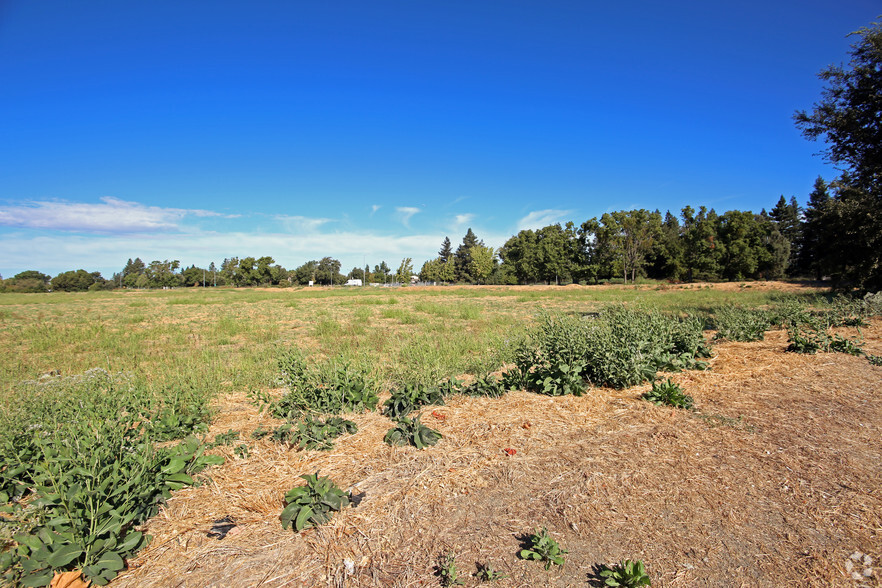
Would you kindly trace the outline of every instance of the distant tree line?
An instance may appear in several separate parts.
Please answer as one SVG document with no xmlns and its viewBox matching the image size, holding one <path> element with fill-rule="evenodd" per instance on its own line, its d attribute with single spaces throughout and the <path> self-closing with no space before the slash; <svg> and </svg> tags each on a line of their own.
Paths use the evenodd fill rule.
<svg viewBox="0 0 882 588">
<path fill-rule="evenodd" d="M 842 248 L 843 235 L 848 232 L 848 209 L 855 187 L 841 179 L 829 185 L 819 176 L 804 208 L 792 196 L 788 202 L 782 195 L 769 213 L 731 210 L 719 215 L 713 209 L 684 207 L 678 215 L 642 209 L 612 212 L 580 223 L 553 224 L 536 230 L 521 230 L 497 250 L 489 247 L 469 228 L 456 250 L 445 236 L 436 258 L 426 261 L 417 275 L 422 282 L 458 284 L 593 284 L 613 280 L 625 283 L 648 279 L 676 282 L 778 279 L 787 277 L 832 278 L 834 285 L 865 285 L 879 282 L 856 280 L 852 269 L 860 264 L 860 250 Z M 269 256 L 227 258 L 217 267 L 213 262 L 204 268 L 193 265 L 182 268 L 179 260 L 155 260 L 146 264 L 139 258 L 129 259 L 122 270 L 107 281 L 98 273 L 77 269 L 51 277 L 31 269 L 1 282 L 0 289 L 7 292 L 92 291 L 119 288 L 162 288 L 208 286 L 264 286 L 341 285 L 353 278 L 365 283 L 409 283 L 413 272 L 412 258 L 404 258 L 396 272 L 384 261 L 373 267 L 354 267 L 346 274 L 341 273 L 341 262 L 331 257 L 309 261 L 289 271 Z"/>
</svg>

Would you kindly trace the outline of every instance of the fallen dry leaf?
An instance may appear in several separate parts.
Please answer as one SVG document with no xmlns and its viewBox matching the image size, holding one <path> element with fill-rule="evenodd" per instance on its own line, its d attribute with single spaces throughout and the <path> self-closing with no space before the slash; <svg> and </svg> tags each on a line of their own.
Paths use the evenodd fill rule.
<svg viewBox="0 0 882 588">
<path fill-rule="evenodd" d="M 89 588 L 92 582 L 88 581 L 84 581 L 79 570 L 70 571 L 62 573 L 56 572 L 50 584 L 50 588 Z"/>
</svg>

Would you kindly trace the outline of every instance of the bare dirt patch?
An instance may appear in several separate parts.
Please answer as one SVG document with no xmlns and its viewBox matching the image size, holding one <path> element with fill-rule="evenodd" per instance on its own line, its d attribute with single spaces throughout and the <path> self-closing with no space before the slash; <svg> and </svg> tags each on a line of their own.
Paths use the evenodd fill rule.
<svg viewBox="0 0 882 588">
<path fill-rule="evenodd" d="M 423 420 L 446 436 L 434 449 L 391 448 L 381 441 L 391 422 L 377 413 L 350 416 L 360 431 L 339 439 L 333 452 L 300 452 L 248 437 L 259 424 L 270 424 L 242 394 L 222 397 L 211 434 L 239 429 L 251 453 L 238 460 L 230 448 L 221 448 L 229 459 L 201 487 L 181 490 L 146 527 L 155 538 L 113 586 L 438 586 L 433 568 L 442 552 L 455 551 L 461 572 L 474 573 L 476 563 L 488 563 L 509 576 L 497 586 L 585 586 L 595 565 L 628 558 L 645 560 L 654 586 L 879 586 L 880 566 L 863 583 L 852 580 L 846 563 L 856 550 L 882 565 L 882 370 L 862 358 L 838 354 L 800 355 L 785 352 L 786 332 L 768 332 L 765 342 L 717 344 L 711 371 L 679 373 L 673 376 L 696 401 L 697 413 L 657 407 L 639 399 L 645 386 L 619 391 L 596 388 L 583 397 L 548 398 L 519 391 L 497 400 L 461 398 L 423 412 Z M 297 534 L 282 530 L 278 519 L 285 491 L 303 482 L 297 476 L 318 471 L 365 498 L 323 527 Z M 521 537 L 544 525 L 569 553 L 564 566 L 546 572 L 540 564 L 516 559 Z M 229 515 L 239 525 L 223 541 L 206 537 L 213 521 Z M 882 353 L 882 320 L 863 330 L 867 352 Z"/>
</svg>

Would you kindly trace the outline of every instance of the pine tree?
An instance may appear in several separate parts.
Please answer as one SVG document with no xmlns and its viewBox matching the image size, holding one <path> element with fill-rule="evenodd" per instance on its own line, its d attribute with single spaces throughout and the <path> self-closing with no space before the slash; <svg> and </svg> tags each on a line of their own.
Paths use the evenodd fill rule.
<svg viewBox="0 0 882 588">
<path fill-rule="evenodd" d="M 801 209 L 798 204 L 795 197 L 792 197 L 789 204 L 781 194 L 779 201 L 769 214 L 778 231 L 790 244 L 790 254 L 786 271 L 789 275 L 795 273 L 798 265 L 801 225 L 800 219 L 801 213 Z"/>
<path fill-rule="evenodd" d="M 476 281 L 471 272 L 471 248 L 477 245 L 484 245 L 483 241 L 478 240 L 471 228 L 468 228 L 467 232 L 463 239 L 462 243 L 457 249 L 455 253 L 455 273 L 456 281 L 472 283 Z"/>
<path fill-rule="evenodd" d="M 446 263 L 452 254 L 452 248 L 451 243 L 449 238 L 446 235 L 439 252 L 439 257 L 442 263 Z"/>
</svg>

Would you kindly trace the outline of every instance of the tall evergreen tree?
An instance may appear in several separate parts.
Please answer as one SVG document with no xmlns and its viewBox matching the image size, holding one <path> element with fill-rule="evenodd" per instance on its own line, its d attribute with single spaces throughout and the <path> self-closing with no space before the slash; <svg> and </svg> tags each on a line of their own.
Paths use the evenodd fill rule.
<svg viewBox="0 0 882 588">
<path fill-rule="evenodd" d="M 790 254 L 787 269 L 787 274 L 792 274 L 796 272 L 798 265 L 801 225 L 801 217 L 802 211 L 797 202 L 795 197 L 792 197 L 789 204 L 785 199 L 782 194 L 776 205 L 769 214 L 778 231 L 789 242 Z"/>
<path fill-rule="evenodd" d="M 476 280 L 471 271 L 471 249 L 477 245 L 484 245 L 483 241 L 478 240 L 478 239 L 470 227 L 467 231 L 461 244 L 457 249 L 454 255 L 456 276 L 456 281 L 474 283 Z"/>
<path fill-rule="evenodd" d="M 439 251 L 439 257 L 442 263 L 446 263 L 450 258 L 453 253 L 451 243 L 449 237 L 445 235 L 445 238 Z"/>
<path fill-rule="evenodd" d="M 829 227 L 825 225 L 824 218 L 828 211 L 831 199 L 826 182 L 819 176 L 815 181 L 813 189 L 809 196 L 808 202 L 804 212 L 804 219 L 801 234 L 798 263 L 798 267 L 801 273 L 811 275 L 820 281 L 823 276 L 830 268 L 825 266 L 825 260 L 828 252 L 833 245 L 829 231 Z"/>
<path fill-rule="evenodd" d="M 868 27 L 853 33 L 857 38 L 850 51 L 851 59 L 848 66 L 830 66 L 818 75 L 826 84 L 822 92 L 822 100 L 814 105 L 812 112 L 800 111 L 795 114 L 796 125 L 807 138 L 814 140 L 822 138 L 827 142 L 826 158 L 846 170 L 837 183 L 835 195 L 827 207 L 824 223 L 836 238 L 829 259 L 837 265 L 829 272 L 841 285 L 872 289 L 882 289 L 882 115 L 882 23 L 873 23 Z"/>
</svg>

